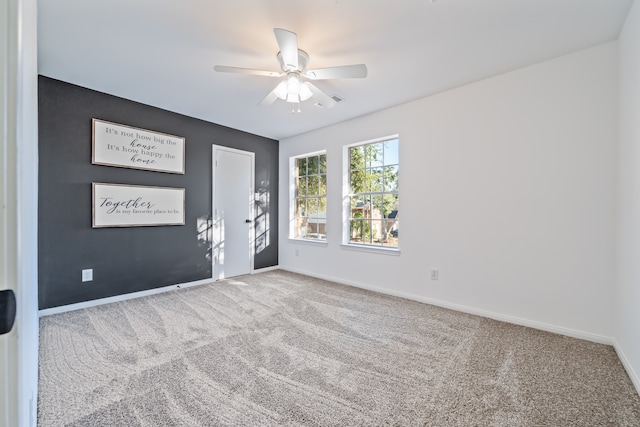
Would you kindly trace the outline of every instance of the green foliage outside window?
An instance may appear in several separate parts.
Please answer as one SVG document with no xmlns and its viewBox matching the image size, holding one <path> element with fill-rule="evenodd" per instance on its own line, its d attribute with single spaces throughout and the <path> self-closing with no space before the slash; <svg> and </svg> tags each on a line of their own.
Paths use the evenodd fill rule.
<svg viewBox="0 0 640 427">
<path fill-rule="evenodd" d="M 324 153 L 295 159 L 295 216 L 294 237 L 299 238 L 326 239 L 326 154 Z"/>
<path fill-rule="evenodd" d="M 398 139 L 355 146 L 349 149 L 349 154 L 350 220 L 350 242 L 363 244 L 389 246 L 398 247 L 397 238 L 398 234 L 393 235 L 392 231 L 397 230 L 398 224 Z"/>
</svg>

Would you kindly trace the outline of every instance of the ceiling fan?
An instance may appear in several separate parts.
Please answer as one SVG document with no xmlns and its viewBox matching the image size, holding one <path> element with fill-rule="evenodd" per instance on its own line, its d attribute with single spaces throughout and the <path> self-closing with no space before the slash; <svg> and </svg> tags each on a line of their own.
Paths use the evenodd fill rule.
<svg viewBox="0 0 640 427">
<path fill-rule="evenodd" d="M 349 65 L 307 70 L 309 55 L 304 51 L 298 48 L 297 35 L 293 32 L 275 27 L 274 32 L 280 51 L 277 55 L 282 71 L 278 72 L 218 65 L 214 67 L 215 71 L 273 77 L 285 77 L 258 105 L 270 105 L 280 99 L 298 106 L 298 112 L 300 112 L 300 102 L 313 98 L 320 107 L 331 108 L 336 104 L 336 100 L 307 80 L 319 80 L 349 78 L 363 78 L 367 76 L 367 67 L 363 64 Z"/>
</svg>

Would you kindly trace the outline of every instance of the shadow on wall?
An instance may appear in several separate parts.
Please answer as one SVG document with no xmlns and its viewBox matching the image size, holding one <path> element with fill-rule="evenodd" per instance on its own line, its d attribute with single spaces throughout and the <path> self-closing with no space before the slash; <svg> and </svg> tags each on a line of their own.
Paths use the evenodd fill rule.
<svg viewBox="0 0 640 427">
<path fill-rule="evenodd" d="M 197 238 L 197 243 L 199 248 L 205 248 L 205 259 L 207 263 L 207 267 L 211 266 L 212 262 L 212 235 L 213 223 L 211 215 L 204 215 L 197 218 L 196 224 Z"/>
<path fill-rule="evenodd" d="M 210 248 L 210 259 L 214 262 L 218 269 L 223 268 L 224 264 L 224 215 L 219 215 L 211 221 L 209 234 L 210 236 L 209 244 Z M 216 266 L 211 273 L 215 276 L 214 277 L 217 281 L 216 270 Z M 218 272 L 218 275 L 223 274 L 223 270 Z"/>
<path fill-rule="evenodd" d="M 255 219 L 254 223 L 255 239 L 254 245 L 255 253 L 258 254 L 265 250 L 270 244 L 269 211 L 270 202 L 269 183 L 268 181 L 261 181 L 256 193 L 255 202 Z"/>
</svg>

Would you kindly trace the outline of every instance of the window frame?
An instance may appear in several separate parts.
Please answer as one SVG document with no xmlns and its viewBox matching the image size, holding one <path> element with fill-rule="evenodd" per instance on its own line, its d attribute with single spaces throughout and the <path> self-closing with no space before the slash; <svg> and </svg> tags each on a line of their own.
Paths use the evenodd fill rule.
<svg viewBox="0 0 640 427">
<path fill-rule="evenodd" d="M 341 247 L 344 249 L 385 254 L 390 255 L 400 255 L 400 241 L 398 235 L 398 246 L 386 246 L 369 243 L 359 243 L 350 241 L 351 227 L 351 191 L 350 175 L 351 171 L 350 166 L 350 151 L 353 147 L 362 146 L 378 143 L 383 143 L 388 141 L 397 140 L 398 146 L 398 161 L 397 163 L 398 183 L 400 175 L 400 138 L 399 134 L 395 134 L 369 140 L 344 145 L 342 154 L 343 164 L 343 201 L 342 242 Z M 398 198 L 398 213 L 400 202 L 400 186 L 398 185 L 395 192 Z M 386 191 L 374 193 L 384 194 Z M 368 193 L 373 194 L 373 192 Z"/>
<path fill-rule="evenodd" d="M 327 236 L 326 231 L 327 223 L 328 209 L 325 209 L 325 229 L 324 238 L 296 237 L 296 209 L 298 197 L 297 196 L 297 183 L 296 179 L 298 178 L 297 171 L 296 162 L 300 159 L 308 158 L 316 156 L 325 155 L 325 161 L 326 163 L 327 151 L 328 150 L 324 149 L 292 156 L 289 157 L 289 239 L 294 241 L 314 244 L 325 245 L 327 244 Z M 328 190 L 326 190 L 324 195 L 325 203 L 328 203 Z M 328 174 L 325 167 L 324 179 L 328 180 Z M 320 177 L 323 174 L 317 173 Z M 325 183 L 325 190 L 327 187 Z M 305 176 L 310 176 L 306 174 Z"/>
</svg>

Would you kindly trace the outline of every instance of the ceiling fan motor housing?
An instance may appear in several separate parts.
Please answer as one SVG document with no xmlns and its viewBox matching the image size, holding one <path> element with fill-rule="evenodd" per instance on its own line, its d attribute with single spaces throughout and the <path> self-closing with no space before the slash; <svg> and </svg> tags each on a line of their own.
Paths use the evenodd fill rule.
<svg viewBox="0 0 640 427">
<path fill-rule="evenodd" d="M 283 72 L 298 71 L 303 74 L 306 73 L 309 60 L 309 55 L 304 51 L 298 48 L 298 67 L 296 68 L 291 65 L 285 63 L 282 54 L 282 52 L 278 52 L 277 57 Z"/>
</svg>

